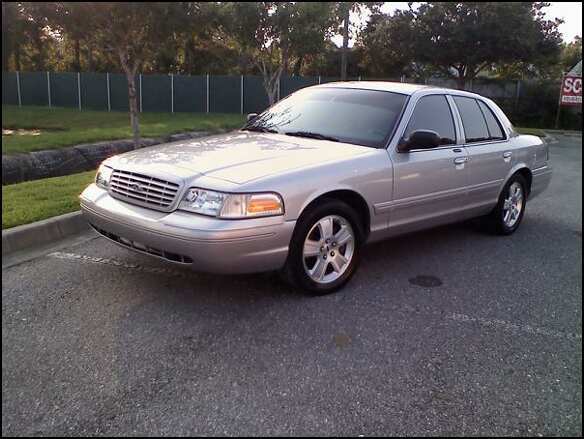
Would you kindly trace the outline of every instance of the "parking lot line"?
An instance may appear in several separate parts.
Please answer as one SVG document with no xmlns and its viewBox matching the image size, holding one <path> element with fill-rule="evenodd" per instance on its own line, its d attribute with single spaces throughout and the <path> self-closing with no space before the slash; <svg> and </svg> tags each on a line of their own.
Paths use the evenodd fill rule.
<svg viewBox="0 0 584 439">
<path fill-rule="evenodd" d="M 464 314 L 453 313 L 446 315 L 446 318 L 453 321 L 467 323 L 477 323 L 482 326 L 493 327 L 491 328 L 502 329 L 511 332 L 521 332 L 536 335 L 541 335 L 558 338 L 573 340 L 582 340 L 582 335 L 581 334 L 556 331 L 545 328 L 536 327 L 525 324 L 517 324 L 503 320 L 472 317 Z"/>
<path fill-rule="evenodd" d="M 127 263 L 114 259 L 95 257 L 66 252 L 57 252 L 59 251 L 48 254 L 47 256 L 60 259 L 85 263 L 101 264 L 106 265 L 113 266 L 124 269 L 141 272 L 156 274 L 161 274 L 176 277 L 186 278 L 195 276 L 195 272 L 191 273 L 187 271 L 175 270 L 169 268 L 144 266 L 137 264 Z"/>
<path fill-rule="evenodd" d="M 453 322 L 474 324 L 514 333 L 520 333 L 534 335 L 541 335 L 554 338 L 569 340 L 582 340 L 582 334 L 558 331 L 526 324 L 519 324 L 498 319 L 491 319 L 471 316 L 464 314 L 447 312 L 443 310 L 424 310 L 416 309 L 407 305 L 400 308 L 400 311 L 416 313 L 430 314 Z M 193 273 L 161 267 L 142 266 L 138 264 L 126 263 L 119 260 L 64 252 L 54 252 L 47 255 L 50 257 L 76 262 L 98 264 L 106 265 L 138 272 L 166 275 L 172 277 L 179 277 L 183 278 L 196 277 L 196 273 Z"/>
</svg>

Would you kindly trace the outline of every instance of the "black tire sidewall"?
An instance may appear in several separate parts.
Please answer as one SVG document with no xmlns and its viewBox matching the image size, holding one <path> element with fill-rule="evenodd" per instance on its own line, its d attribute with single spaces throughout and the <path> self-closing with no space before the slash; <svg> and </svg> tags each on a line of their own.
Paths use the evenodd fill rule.
<svg viewBox="0 0 584 439">
<path fill-rule="evenodd" d="M 297 223 L 290 244 L 288 257 L 285 268 L 289 279 L 297 286 L 312 295 L 324 295 L 336 291 L 348 282 L 358 267 L 360 258 L 360 251 L 364 238 L 363 226 L 359 217 L 355 210 L 345 203 L 339 200 L 329 199 L 323 199 L 303 213 Z M 329 215 L 338 215 L 349 221 L 355 234 L 355 246 L 352 259 L 348 268 L 341 277 L 329 284 L 320 284 L 312 280 L 305 271 L 303 257 L 304 242 L 307 235 L 317 221 Z"/>
</svg>

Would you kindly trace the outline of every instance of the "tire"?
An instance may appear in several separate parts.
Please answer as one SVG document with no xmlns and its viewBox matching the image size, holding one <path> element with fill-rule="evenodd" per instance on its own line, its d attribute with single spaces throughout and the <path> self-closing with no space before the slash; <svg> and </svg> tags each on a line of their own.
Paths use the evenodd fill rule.
<svg viewBox="0 0 584 439">
<path fill-rule="evenodd" d="M 515 174 L 508 181 L 501 192 L 497 205 L 486 219 L 488 229 L 493 233 L 500 235 L 510 235 L 518 229 L 522 221 L 525 212 L 528 195 L 527 183 L 524 177 L 519 174 Z M 517 202 L 520 198 L 520 204 Z"/>
<path fill-rule="evenodd" d="M 297 223 L 290 243 L 288 257 L 283 272 L 285 279 L 294 285 L 311 295 L 315 296 L 329 294 L 343 287 L 350 279 L 358 267 L 361 247 L 364 240 L 364 234 L 362 222 L 354 209 L 342 201 L 334 199 L 323 199 L 303 213 Z M 320 235 L 325 229 L 325 236 Z M 332 233 L 326 231 L 332 229 Z"/>
</svg>

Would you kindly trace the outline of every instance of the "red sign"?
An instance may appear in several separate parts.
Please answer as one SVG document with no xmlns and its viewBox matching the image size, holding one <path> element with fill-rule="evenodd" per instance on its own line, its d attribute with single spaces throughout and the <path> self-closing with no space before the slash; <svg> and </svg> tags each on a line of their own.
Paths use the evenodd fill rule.
<svg viewBox="0 0 584 439">
<path fill-rule="evenodd" d="M 561 95 L 560 104 L 566 106 L 578 105 L 582 105 L 582 76 L 565 76 L 562 83 Z"/>
</svg>

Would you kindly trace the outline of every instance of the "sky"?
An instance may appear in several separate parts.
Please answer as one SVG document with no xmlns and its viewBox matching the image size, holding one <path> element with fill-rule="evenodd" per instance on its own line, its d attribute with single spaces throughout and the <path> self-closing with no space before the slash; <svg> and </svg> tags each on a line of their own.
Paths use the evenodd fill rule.
<svg viewBox="0 0 584 439">
<path fill-rule="evenodd" d="M 546 14 L 549 19 L 561 18 L 565 21 L 560 27 L 560 32 L 562 33 L 564 41 L 569 42 L 577 35 L 582 36 L 582 2 L 550 2 L 550 6 L 545 9 Z M 382 7 L 383 13 L 392 12 L 397 9 L 408 9 L 408 2 L 386 2 Z M 360 17 L 356 14 L 351 17 L 353 23 L 362 25 L 366 24 L 369 14 L 365 14 Z M 332 39 L 339 48 L 342 44 L 342 37 L 338 35 Z M 349 43 L 352 47 L 353 40 Z"/>
</svg>

